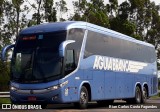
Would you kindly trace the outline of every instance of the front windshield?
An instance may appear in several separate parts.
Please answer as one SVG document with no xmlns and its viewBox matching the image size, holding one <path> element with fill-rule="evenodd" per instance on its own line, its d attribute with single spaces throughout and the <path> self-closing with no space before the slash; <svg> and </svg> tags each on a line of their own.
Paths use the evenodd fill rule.
<svg viewBox="0 0 160 112">
<path fill-rule="evenodd" d="M 58 33 L 54 34 L 41 35 L 41 37 L 40 39 L 30 40 L 25 39 L 18 42 L 16 47 L 15 48 L 14 54 L 12 60 L 11 68 L 12 80 L 19 82 L 26 83 L 46 82 L 48 81 L 55 80 L 61 77 L 61 73 L 62 63 L 60 56 L 59 58 L 59 53 L 58 49 L 61 42 L 64 41 L 65 37 L 65 33 Z M 40 36 L 38 35 L 35 37 L 37 38 Z"/>
</svg>

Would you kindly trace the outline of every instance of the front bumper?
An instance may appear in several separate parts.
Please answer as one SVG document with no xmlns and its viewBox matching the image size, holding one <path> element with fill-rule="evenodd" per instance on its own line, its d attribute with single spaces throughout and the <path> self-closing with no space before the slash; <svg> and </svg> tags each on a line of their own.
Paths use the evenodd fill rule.
<svg viewBox="0 0 160 112">
<path fill-rule="evenodd" d="M 49 103 L 55 103 L 53 104 L 59 103 L 63 103 L 62 97 L 61 94 L 61 89 L 57 89 L 57 90 L 48 91 L 38 90 L 26 90 L 14 91 L 10 91 L 10 98 L 12 103 L 46 103 L 44 104 Z M 33 97 L 37 99 L 31 100 L 33 101 L 29 100 L 29 97 Z"/>
</svg>

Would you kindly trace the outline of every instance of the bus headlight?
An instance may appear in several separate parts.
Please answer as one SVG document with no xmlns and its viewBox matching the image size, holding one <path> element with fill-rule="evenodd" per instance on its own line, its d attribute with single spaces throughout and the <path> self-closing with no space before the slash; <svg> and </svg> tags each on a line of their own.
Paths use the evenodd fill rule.
<svg viewBox="0 0 160 112">
<path fill-rule="evenodd" d="M 12 86 L 11 85 L 10 90 L 15 91 L 19 90 L 15 87 L 13 86 Z"/>
<path fill-rule="evenodd" d="M 51 90 L 55 90 L 59 88 L 59 85 L 56 85 L 49 88 Z"/>
<path fill-rule="evenodd" d="M 56 85 L 53 86 L 48 88 L 48 90 L 56 90 L 68 84 L 68 80 L 60 84 Z"/>
</svg>

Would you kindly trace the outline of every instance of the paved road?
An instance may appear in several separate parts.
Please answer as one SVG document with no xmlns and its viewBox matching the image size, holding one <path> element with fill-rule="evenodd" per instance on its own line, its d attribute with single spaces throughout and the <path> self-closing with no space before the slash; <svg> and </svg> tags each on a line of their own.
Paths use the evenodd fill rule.
<svg viewBox="0 0 160 112">
<path fill-rule="evenodd" d="M 41 110 L 25 110 L 25 112 L 27 111 L 28 112 L 32 111 L 37 112 L 160 112 L 160 98 L 158 99 L 151 99 L 147 100 L 147 103 L 146 104 L 134 105 L 136 104 L 132 105 L 126 104 L 126 102 L 121 100 L 116 100 L 115 99 L 114 104 L 104 107 L 97 105 L 97 103 L 95 102 L 90 102 L 88 108 L 89 109 L 79 110 L 81 109 L 77 109 L 72 105 L 74 104 L 52 104 L 48 105 L 47 109 Z M 20 112 L 23 110 L 12 110 L 12 112 Z M 132 109 L 135 108 L 137 109 Z M 145 109 L 148 108 L 150 109 Z M 115 108 L 117 109 L 114 109 Z M 139 108 L 141 109 L 138 109 Z"/>
</svg>

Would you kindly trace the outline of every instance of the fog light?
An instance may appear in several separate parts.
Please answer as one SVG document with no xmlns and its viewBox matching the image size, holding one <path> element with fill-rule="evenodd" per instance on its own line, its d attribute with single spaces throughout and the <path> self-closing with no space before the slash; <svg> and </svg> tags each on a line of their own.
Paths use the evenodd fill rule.
<svg viewBox="0 0 160 112">
<path fill-rule="evenodd" d="M 58 94 L 52 97 L 52 99 L 53 101 L 57 99 L 58 99 Z"/>
</svg>

